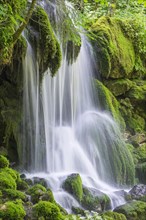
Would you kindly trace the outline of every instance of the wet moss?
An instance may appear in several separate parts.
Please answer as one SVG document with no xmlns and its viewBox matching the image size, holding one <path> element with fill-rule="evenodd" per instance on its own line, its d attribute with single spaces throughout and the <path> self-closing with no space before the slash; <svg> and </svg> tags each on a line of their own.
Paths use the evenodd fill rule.
<svg viewBox="0 0 146 220">
<path fill-rule="evenodd" d="M 145 202 L 137 201 L 132 201 L 124 205 L 120 206 L 115 209 L 116 212 L 124 214 L 128 220 L 145 220 L 146 212 L 146 204 Z"/>
<path fill-rule="evenodd" d="M 46 188 L 39 184 L 37 184 L 33 186 L 27 190 L 27 194 L 30 195 L 31 195 L 31 200 L 33 203 L 37 203 L 39 201 L 40 197 L 44 195 L 46 192 L 47 191 Z"/>
<path fill-rule="evenodd" d="M 121 128 L 125 129 L 125 124 L 124 119 L 123 119 L 119 110 L 120 106 L 118 102 L 114 96 L 108 89 L 108 88 L 103 85 L 102 82 L 98 81 L 99 80 L 94 80 L 94 84 L 97 92 L 97 97 L 99 97 L 99 102 L 102 108 L 102 110 L 106 110 L 110 112 L 113 117 L 121 126 Z"/>
<path fill-rule="evenodd" d="M 68 192 L 74 196 L 79 202 L 81 202 L 83 194 L 82 182 L 81 178 L 79 174 L 71 174 L 71 175 L 67 177 L 67 178 L 63 184 L 63 188 Z"/>
<path fill-rule="evenodd" d="M 45 218 L 43 219 L 56 220 L 63 220 L 64 218 L 59 209 L 55 204 L 45 201 L 41 201 L 33 207 L 33 215 L 36 219 Z"/>
<path fill-rule="evenodd" d="M 26 213 L 22 205 L 22 204 L 21 200 L 16 200 L 18 201 L 13 202 L 15 201 L 10 201 L 0 205 L 0 218 L 4 220 L 12 220 L 16 219 L 23 220 L 25 215 L 26 215 Z"/>
<path fill-rule="evenodd" d="M 110 211 L 103 213 L 101 216 L 103 220 L 127 220 L 126 216 L 125 215 Z"/>
<path fill-rule="evenodd" d="M 5 157 L 1 155 L 0 156 L 0 168 L 5 168 L 9 166 L 9 162 L 6 157 Z"/>
<path fill-rule="evenodd" d="M 134 69 L 135 63 L 135 54 L 134 47 L 130 39 L 125 36 L 118 20 L 114 18 L 104 17 L 104 16 L 100 18 L 99 18 L 97 22 L 91 27 L 91 31 L 92 31 L 95 37 L 95 40 L 94 45 L 97 49 L 96 53 L 98 58 L 99 70 L 103 77 L 106 78 L 118 78 L 129 77 L 132 73 Z"/>
<path fill-rule="evenodd" d="M 49 66 L 49 68 L 51 71 L 52 75 L 54 75 L 60 66 L 61 62 L 61 51 L 60 46 L 51 26 L 47 13 L 44 10 L 44 9 L 39 6 L 34 10 L 31 20 L 30 18 L 30 25 L 34 30 L 36 32 L 31 32 L 32 35 L 35 35 L 36 40 L 39 52 L 38 56 L 39 64 L 39 68 L 41 73 L 43 73 Z M 36 33 L 37 31 L 37 35 Z"/>
</svg>

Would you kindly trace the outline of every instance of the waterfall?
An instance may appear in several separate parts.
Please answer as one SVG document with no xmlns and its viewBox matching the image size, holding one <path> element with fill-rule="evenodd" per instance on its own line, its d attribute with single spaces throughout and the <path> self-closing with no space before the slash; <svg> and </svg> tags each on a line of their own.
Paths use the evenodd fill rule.
<svg viewBox="0 0 146 220">
<path fill-rule="evenodd" d="M 92 49 L 86 38 L 82 35 L 82 43 L 79 55 L 76 61 L 71 65 L 67 59 L 67 51 L 63 53 L 62 64 L 56 76 L 52 78 L 49 69 L 44 73 L 43 79 L 39 80 L 39 68 L 32 49 L 29 43 L 25 60 L 23 64 L 24 74 L 24 81 L 23 110 L 24 115 L 23 126 L 23 158 L 22 162 L 23 166 L 30 174 L 27 174 L 28 177 L 38 176 L 47 179 L 48 185 L 53 191 L 56 201 L 65 208 L 70 211 L 72 205 L 79 206 L 78 202 L 70 195 L 62 189 L 62 183 L 69 174 L 75 173 L 79 173 L 82 179 L 84 186 L 97 189 L 107 194 L 111 199 L 113 208 L 125 202 L 123 196 L 117 196 L 115 192 L 117 189 L 113 186 L 123 171 L 123 179 L 127 178 L 127 172 L 132 172 L 126 170 L 125 159 L 131 164 L 129 155 L 121 136 L 119 128 L 110 115 L 110 114 L 100 111 L 96 101 L 96 93 L 93 84 L 94 62 L 92 54 Z"/>
</svg>

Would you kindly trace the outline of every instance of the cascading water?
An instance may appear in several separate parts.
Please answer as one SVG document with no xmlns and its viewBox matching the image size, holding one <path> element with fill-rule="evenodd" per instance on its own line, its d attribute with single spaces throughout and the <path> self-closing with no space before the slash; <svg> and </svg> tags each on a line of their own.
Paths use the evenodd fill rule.
<svg viewBox="0 0 146 220">
<path fill-rule="evenodd" d="M 73 64 L 69 64 L 65 53 L 63 56 L 62 64 L 56 76 L 52 78 L 49 70 L 45 73 L 41 83 L 39 81 L 39 71 L 31 48 L 29 44 L 26 57 L 24 63 L 24 136 L 23 142 L 24 146 L 23 158 L 27 159 L 23 162 L 23 166 L 32 174 L 28 174 L 28 177 L 38 176 L 47 179 L 49 187 L 53 190 L 55 198 L 65 209 L 70 210 L 72 205 L 79 206 L 78 202 L 70 195 L 63 190 L 61 186 L 66 177 L 70 174 L 75 173 L 79 173 L 82 179 L 83 184 L 87 187 L 97 189 L 109 195 L 112 202 L 112 208 L 120 204 L 125 202 L 123 197 L 117 196 L 114 192 L 116 189 L 107 184 L 113 183 L 116 178 L 114 169 L 118 169 L 120 173 L 120 167 L 114 168 L 117 164 L 111 160 L 120 160 L 122 165 L 122 158 L 119 152 L 120 145 L 120 151 L 128 157 L 128 155 L 120 134 L 118 127 L 111 117 L 111 116 L 103 112 L 97 111 L 96 97 L 92 82 L 93 72 L 93 62 L 90 51 L 90 46 L 85 37 L 82 37 L 82 44 L 78 58 Z"/>
</svg>

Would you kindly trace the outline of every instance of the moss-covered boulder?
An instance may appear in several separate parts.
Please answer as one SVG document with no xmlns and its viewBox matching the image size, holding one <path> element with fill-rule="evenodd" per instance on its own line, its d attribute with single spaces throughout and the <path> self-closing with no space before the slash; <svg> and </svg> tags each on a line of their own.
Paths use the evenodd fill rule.
<svg viewBox="0 0 146 220">
<path fill-rule="evenodd" d="M 130 202 L 129 202 L 126 204 L 118 207 L 113 211 L 124 214 L 128 220 L 145 220 L 146 214 L 146 202 L 136 201 L 132 201 Z"/>
<path fill-rule="evenodd" d="M 83 188 L 83 195 L 81 203 L 85 210 L 93 211 L 97 212 L 101 212 L 110 208 L 110 198 L 105 194 L 97 190 L 92 189 L 84 187 Z"/>
<path fill-rule="evenodd" d="M 101 214 L 102 219 L 105 220 L 127 220 L 126 216 L 125 215 L 110 211 L 106 211 L 108 212 L 103 212 L 105 213 Z"/>
<path fill-rule="evenodd" d="M 47 14 L 42 7 L 38 6 L 39 7 L 36 7 L 33 13 L 29 23 L 33 31 L 30 28 L 31 33 L 31 37 L 32 39 L 34 35 L 34 40 L 32 41 L 37 41 L 34 43 L 38 45 L 37 46 L 39 51 L 38 57 L 39 65 L 40 72 L 43 73 L 49 66 L 50 72 L 51 70 L 52 75 L 54 75 L 60 66 L 61 62 L 61 51 L 60 46 L 58 40 L 57 40 L 52 28 Z"/>
<path fill-rule="evenodd" d="M 38 219 L 42 219 L 57 220 L 63 220 L 64 218 L 59 209 L 55 204 L 45 201 L 41 201 L 33 207 L 33 214 L 34 218 Z"/>
<path fill-rule="evenodd" d="M 93 34 L 95 39 L 93 43 L 95 51 L 97 55 L 97 60 L 100 72 L 103 78 L 115 78 L 113 79 L 122 78 L 127 78 L 136 77 L 140 76 L 145 75 L 146 71 L 145 66 L 144 56 L 141 52 L 140 47 L 137 51 L 137 44 L 139 44 L 139 39 L 132 35 L 128 34 L 128 27 L 132 29 L 132 30 L 139 33 L 142 29 L 138 28 L 138 23 L 133 22 L 129 19 L 122 20 L 112 17 L 102 16 L 93 24 L 90 30 Z"/>
<path fill-rule="evenodd" d="M 128 92 L 130 90 L 133 85 L 133 82 L 131 80 L 127 79 L 119 79 L 117 80 L 110 80 L 104 81 L 104 83 L 107 87 L 112 93 L 113 95 L 117 97 L 118 96 L 125 95 L 127 91 Z"/>
<path fill-rule="evenodd" d="M 0 168 L 5 168 L 9 166 L 9 162 L 6 157 L 5 157 L 1 155 L 0 156 Z"/>
<path fill-rule="evenodd" d="M 12 201 L 10 201 L 0 205 L 0 218 L 4 220 L 12 220 L 16 219 L 23 220 L 26 214 L 21 201 L 19 200 L 18 200 L 14 202 Z"/>
<path fill-rule="evenodd" d="M 27 198 L 24 192 L 18 191 L 19 190 L 9 189 L 4 189 L 6 190 L 2 190 L 2 198 L 7 201 L 9 200 L 13 200 L 20 199 L 24 201 L 28 200 L 27 199 Z"/>
<path fill-rule="evenodd" d="M 80 202 L 81 202 L 83 194 L 82 182 L 81 178 L 79 174 L 71 174 L 71 175 L 67 177 L 67 178 L 63 184 L 63 188 L 72 195 Z"/>
<path fill-rule="evenodd" d="M 121 78 L 129 76 L 132 72 L 134 68 L 135 64 L 135 54 L 133 45 L 131 41 L 125 36 L 119 23 L 115 18 L 103 17 L 102 17 L 98 19 L 98 20 L 92 27 L 91 29 L 93 32 L 95 36 L 96 42 L 94 46 L 96 45 L 97 50 L 97 54 L 99 62 L 99 70 L 103 77 L 106 78 Z"/>
<path fill-rule="evenodd" d="M 44 195 L 46 192 L 47 191 L 46 188 L 39 184 L 37 184 L 33 186 L 28 189 L 27 192 L 28 195 L 31 195 L 31 200 L 33 203 L 37 203 L 40 199 L 40 197 Z"/>
<path fill-rule="evenodd" d="M 15 191 L 16 187 L 16 181 L 14 177 L 9 173 L 5 170 L 1 170 L 0 175 L 0 187 L 1 191 L 3 189 L 14 189 Z"/>
</svg>

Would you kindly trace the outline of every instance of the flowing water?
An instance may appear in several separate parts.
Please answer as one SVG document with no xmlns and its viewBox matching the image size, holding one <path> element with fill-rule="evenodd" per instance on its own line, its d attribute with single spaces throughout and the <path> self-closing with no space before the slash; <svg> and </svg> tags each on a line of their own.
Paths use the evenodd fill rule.
<svg viewBox="0 0 146 220">
<path fill-rule="evenodd" d="M 110 186 L 110 182 L 114 175 L 111 164 L 110 147 L 121 140 L 119 129 L 116 124 L 110 116 L 104 112 L 99 111 L 95 99 L 95 93 L 92 82 L 93 72 L 93 62 L 90 51 L 90 45 L 83 36 L 81 50 L 77 59 L 73 64 L 69 64 L 66 58 L 66 54 L 64 54 L 62 64 L 56 76 L 52 78 L 49 69 L 45 74 L 40 84 L 38 66 L 31 47 L 28 43 L 27 54 L 24 63 L 24 110 L 23 137 L 24 148 L 23 157 L 23 165 L 27 171 L 32 174 L 27 174 L 28 179 L 36 176 L 45 178 L 48 182 L 48 186 L 52 189 L 56 200 L 59 203 L 70 212 L 72 206 L 80 206 L 74 198 L 62 189 L 62 184 L 66 177 L 73 173 L 79 173 L 82 179 L 83 185 L 93 189 L 97 189 L 107 194 L 111 199 L 112 208 L 125 202 L 124 198 L 114 193 L 117 189 Z"/>
</svg>

